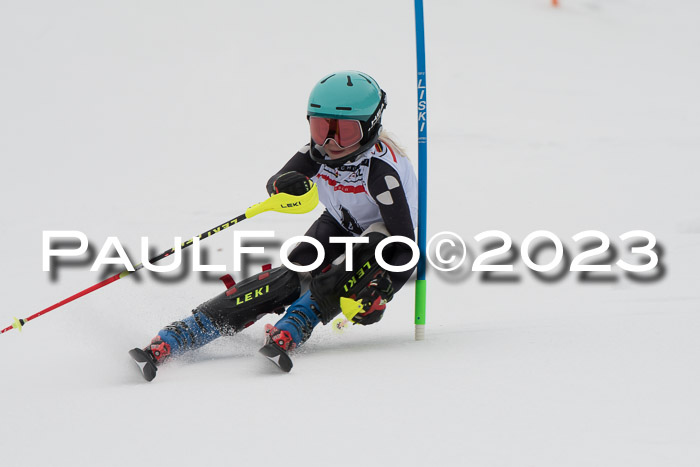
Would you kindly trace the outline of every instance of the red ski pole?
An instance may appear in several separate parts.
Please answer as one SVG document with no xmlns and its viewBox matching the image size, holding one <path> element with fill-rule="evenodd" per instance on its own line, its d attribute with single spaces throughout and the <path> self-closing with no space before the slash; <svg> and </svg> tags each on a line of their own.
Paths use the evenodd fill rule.
<svg viewBox="0 0 700 467">
<path fill-rule="evenodd" d="M 306 194 L 296 196 L 285 193 L 279 193 L 272 196 L 263 202 L 254 205 L 247 209 L 245 213 L 199 235 L 198 239 L 205 239 L 229 227 L 263 212 L 270 211 L 298 214 L 309 212 L 315 208 L 318 203 L 318 194 L 317 187 L 315 183 Z M 51 311 L 105 286 L 143 268 L 143 264 L 134 265 L 134 271 L 125 270 L 77 293 L 26 318 L 22 319 L 14 318 L 13 324 L 1 330 L 1 334 L 13 329 L 22 330 L 23 325 Z M 152 264 L 174 253 L 176 249 L 172 248 L 148 260 Z M 193 244 L 193 238 L 181 244 L 183 249 Z"/>
</svg>

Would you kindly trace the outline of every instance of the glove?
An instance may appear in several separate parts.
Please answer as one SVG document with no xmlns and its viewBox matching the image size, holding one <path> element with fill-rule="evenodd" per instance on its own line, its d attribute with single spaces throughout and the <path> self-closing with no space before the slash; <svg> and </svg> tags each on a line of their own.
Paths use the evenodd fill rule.
<svg viewBox="0 0 700 467">
<path fill-rule="evenodd" d="M 287 193 L 296 196 L 302 195 L 306 193 L 311 189 L 312 183 L 308 177 L 299 172 L 291 171 L 292 172 L 287 172 L 272 178 L 268 181 L 267 190 L 270 196 L 279 193 Z"/>
<path fill-rule="evenodd" d="M 367 286 L 356 295 L 355 300 L 361 302 L 365 311 L 354 316 L 352 321 L 358 324 L 365 325 L 374 324 L 382 319 L 387 303 L 392 299 L 394 294 L 392 282 L 389 276 L 385 271 L 380 271 Z"/>
</svg>

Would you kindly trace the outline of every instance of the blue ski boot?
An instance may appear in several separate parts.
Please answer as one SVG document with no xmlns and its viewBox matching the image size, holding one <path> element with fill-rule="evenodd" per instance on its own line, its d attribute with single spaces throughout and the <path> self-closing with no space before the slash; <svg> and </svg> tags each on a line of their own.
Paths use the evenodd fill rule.
<svg viewBox="0 0 700 467">
<path fill-rule="evenodd" d="M 290 306 L 285 314 L 274 326 L 269 324 L 265 325 L 266 338 L 265 345 L 258 351 L 287 373 L 292 369 L 293 365 L 288 352 L 298 347 L 308 340 L 315 326 L 320 322 L 318 306 L 311 296 L 311 292 L 307 292 Z"/>
<path fill-rule="evenodd" d="M 181 321 L 174 322 L 163 329 L 152 340 L 149 346 L 142 349 L 137 348 L 130 350 L 129 354 L 139 367 L 143 376 L 147 381 L 151 381 L 155 378 L 158 366 L 171 357 L 182 353 L 187 350 L 192 350 L 203 346 L 220 336 L 220 333 L 210 319 L 203 312 L 198 312 Z"/>
</svg>

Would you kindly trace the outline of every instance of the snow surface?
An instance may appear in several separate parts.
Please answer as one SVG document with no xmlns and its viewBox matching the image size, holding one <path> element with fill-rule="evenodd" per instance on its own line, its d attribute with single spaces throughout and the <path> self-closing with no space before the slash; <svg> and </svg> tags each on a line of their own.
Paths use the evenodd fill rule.
<svg viewBox="0 0 700 467">
<path fill-rule="evenodd" d="M 542 228 L 556 233 L 574 255 L 581 249 L 570 238 L 584 229 L 603 230 L 624 256 L 619 234 L 640 228 L 654 233 L 663 249 L 661 279 L 636 282 L 616 268 L 607 282 L 583 282 L 572 272 L 551 283 L 538 280 L 515 258 L 517 282 L 488 283 L 466 269 L 452 276 L 429 271 L 427 340 L 413 341 L 412 286 L 399 293 L 381 324 L 337 334 L 321 327 L 297 356 L 292 374 L 281 374 L 257 354 L 266 318 L 238 336 L 223 339 L 161 369 L 155 382 L 145 384 L 125 352 L 146 343 L 159 329 L 223 289 L 221 284 L 193 274 L 166 284 L 148 273 L 130 276 L 0 337 L 0 464 L 4 466 L 279 465 L 700 466 L 700 335 L 698 171 L 700 3 L 689 0 L 563 0 L 557 10 L 546 0 L 443 1 L 426 1 L 429 126 L 429 234 L 450 230 L 464 237 L 473 253 L 479 247 L 472 236 L 491 228 L 506 231 L 518 246 L 528 233 Z M 89 271 L 90 262 L 59 268 L 55 282 L 40 268 L 43 230 L 81 230 L 97 252 L 107 236 L 115 236 L 137 257 L 143 235 L 163 251 L 177 234 L 187 238 L 235 216 L 265 196 L 264 183 L 308 138 L 304 110 L 312 83 L 331 70 L 350 68 L 370 72 L 389 93 L 384 122 L 417 159 L 413 2 L 295 2 L 147 2 L 41 1 L 3 2 L 0 6 L 0 169 L 2 328 L 104 278 Z M 261 215 L 237 227 L 256 230 L 275 229 L 280 240 L 302 233 L 320 211 L 305 216 Z M 230 230 L 203 242 L 211 263 L 232 265 Z"/>
</svg>

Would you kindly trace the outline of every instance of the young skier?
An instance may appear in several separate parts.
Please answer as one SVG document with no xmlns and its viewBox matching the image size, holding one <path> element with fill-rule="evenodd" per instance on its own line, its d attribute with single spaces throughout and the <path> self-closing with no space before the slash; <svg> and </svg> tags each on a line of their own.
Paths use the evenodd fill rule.
<svg viewBox="0 0 700 467">
<path fill-rule="evenodd" d="M 412 166 L 401 150 L 382 130 L 381 119 L 386 103 L 386 94 L 369 75 L 355 71 L 339 71 L 323 78 L 314 86 L 308 100 L 307 115 L 312 140 L 295 154 L 267 183 L 268 194 L 284 193 L 302 195 L 317 185 L 320 200 L 327 208 L 304 235 L 317 239 L 325 250 L 324 263 L 309 273 L 297 273 L 283 266 L 266 270 L 231 286 L 228 290 L 195 308 L 190 316 L 167 326 L 143 349 L 136 348 L 129 352 L 140 368 L 145 379 L 150 381 L 155 377 L 158 366 L 171 357 L 202 346 L 222 335 L 231 335 L 249 326 L 266 314 L 286 312 L 276 325 L 265 325 L 266 343 L 259 351 L 285 371 L 290 371 L 293 364 L 286 353 L 307 341 L 315 326 L 321 322 L 325 325 L 341 312 L 341 297 L 354 299 L 361 309 L 351 320 L 355 323 L 369 326 L 382 318 L 386 305 L 409 278 L 413 269 L 402 272 L 389 272 L 382 269 L 375 260 L 375 246 L 387 236 L 402 236 L 414 241 L 415 221 L 417 217 L 417 181 Z M 413 252 L 408 245 L 394 241 L 383 251 L 386 263 L 399 266 L 410 262 Z M 299 243 L 288 256 L 291 263 L 306 266 L 313 264 L 319 254 L 310 243 Z M 331 237 L 367 236 L 367 243 L 356 243 L 352 249 L 352 270 L 346 271 L 345 244 L 331 242 Z"/>
</svg>

